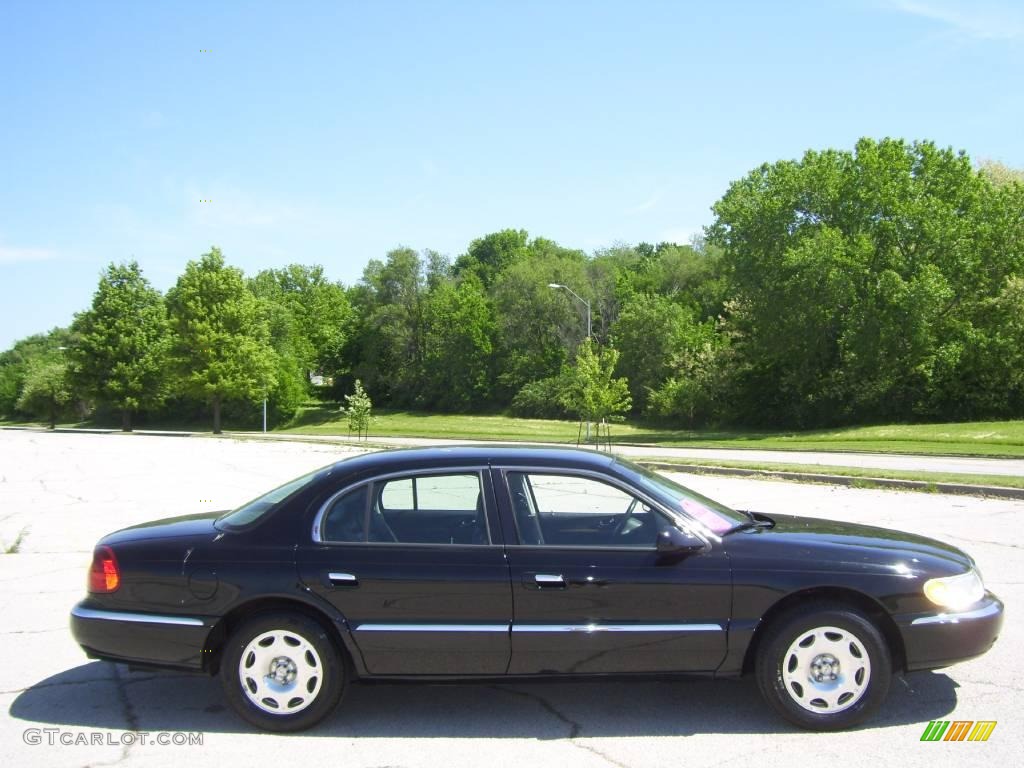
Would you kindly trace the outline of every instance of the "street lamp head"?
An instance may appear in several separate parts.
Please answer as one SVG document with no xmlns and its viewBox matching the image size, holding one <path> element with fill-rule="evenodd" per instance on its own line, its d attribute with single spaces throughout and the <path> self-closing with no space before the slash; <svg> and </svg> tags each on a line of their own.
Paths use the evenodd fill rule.
<svg viewBox="0 0 1024 768">
<path fill-rule="evenodd" d="M 565 288 L 565 286 L 561 284 L 555 283 L 550 283 L 549 282 L 548 287 L 554 289 L 561 289 Z"/>
</svg>

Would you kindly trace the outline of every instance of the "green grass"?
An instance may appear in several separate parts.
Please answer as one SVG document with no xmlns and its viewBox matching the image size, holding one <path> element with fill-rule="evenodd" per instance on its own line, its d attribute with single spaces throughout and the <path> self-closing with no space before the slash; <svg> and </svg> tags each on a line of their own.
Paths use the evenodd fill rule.
<svg viewBox="0 0 1024 768">
<path fill-rule="evenodd" d="M 867 452 L 932 455 L 954 455 L 988 457 L 1024 457 L 1024 420 L 1011 421 L 871 426 L 805 431 L 678 430 L 631 422 L 612 425 L 612 444 L 648 444 L 653 446 L 839 452 Z M 409 437 L 575 443 L 579 425 L 573 421 L 523 419 L 502 415 L 465 415 L 433 414 L 402 411 L 377 411 L 369 433 L 376 437 Z M 303 408 L 292 422 L 273 431 L 288 434 L 332 435 L 347 436 L 348 429 L 336 406 L 310 404 Z M 209 422 L 194 425 L 168 424 L 165 428 L 210 431 Z M 138 425 L 140 429 L 161 429 L 161 424 Z M 87 427 L 101 425 L 85 423 L 59 425 Z M 235 425 L 225 423 L 225 429 L 236 430 Z"/>
<path fill-rule="evenodd" d="M 864 482 L 854 482 L 854 487 L 874 487 L 870 480 L 877 479 L 888 479 L 922 481 L 931 484 L 930 490 L 935 490 L 935 484 L 955 484 L 1024 489 L 1024 477 L 1018 476 L 935 472 L 911 470 L 898 470 L 789 463 L 773 463 L 724 460 L 681 460 L 677 458 L 645 458 L 642 463 L 654 463 L 663 468 L 671 466 L 694 466 L 712 468 L 734 468 L 776 472 L 787 472 L 832 475 L 857 478 Z"/>
<path fill-rule="evenodd" d="M 498 415 L 432 414 L 413 412 L 375 412 L 370 430 L 371 435 L 381 437 L 393 436 L 485 440 L 534 440 L 540 442 L 574 442 L 577 437 L 578 422 L 517 418 Z M 290 425 L 277 431 L 288 433 L 329 435 L 348 435 L 347 423 L 334 407 L 317 406 L 303 408 Z M 613 425 L 613 438 L 619 433 L 632 432 L 633 428 L 623 425 Z"/>
<path fill-rule="evenodd" d="M 1024 421 L 872 426 L 798 432 L 691 430 L 661 429 L 635 423 L 614 424 L 611 429 L 612 442 L 684 447 L 873 452 L 910 454 L 1009 457 L 1024 457 Z M 371 435 L 482 440 L 528 440 L 540 442 L 576 442 L 578 426 L 577 422 L 534 419 L 522 419 L 499 415 L 444 415 L 400 411 L 377 413 L 371 428 Z M 347 435 L 347 427 L 335 408 L 323 406 L 304 407 L 290 425 L 278 431 L 288 433 L 326 435 Z"/>
</svg>

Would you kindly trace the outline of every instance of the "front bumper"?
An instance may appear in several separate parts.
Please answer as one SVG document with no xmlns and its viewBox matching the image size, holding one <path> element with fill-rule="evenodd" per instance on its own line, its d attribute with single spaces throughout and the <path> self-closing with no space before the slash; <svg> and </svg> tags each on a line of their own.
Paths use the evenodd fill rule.
<svg viewBox="0 0 1024 768">
<path fill-rule="evenodd" d="M 1003 623 L 1004 611 L 1003 603 L 991 593 L 986 593 L 985 598 L 974 608 L 960 612 L 934 613 L 900 616 L 894 617 L 902 637 L 906 655 L 906 671 L 913 671 L 933 669 L 943 667 L 984 654 L 990 649 L 998 637 Z"/>
<path fill-rule="evenodd" d="M 215 620 L 208 617 L 198 617 L 118 611 L 98 608 L 83 601 L 72 609 L 70 622 L 73 636 L 89 657 L 138 665 L 194 670 L 201 670 L 204 666 L 204 647 Z"/>
</svg>

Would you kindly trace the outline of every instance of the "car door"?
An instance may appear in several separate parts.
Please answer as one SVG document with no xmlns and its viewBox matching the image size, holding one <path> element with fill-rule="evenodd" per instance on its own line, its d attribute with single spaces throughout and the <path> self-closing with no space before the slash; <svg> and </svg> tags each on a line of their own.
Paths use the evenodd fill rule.
<svg viewBox="0 0 1024 768">
<path fill-rule="evenodd" d="M 726 655 L 728 621 L 731 599 L 731 576 L 726 553 L 717 545 L 700 554 L 664 556 L 656 550 L 656 535 L 673 522 L 654 502 L 623 481 L 591 472 L 522 467 L 496 468 L 495 481 L 506 539 L 515 609 L 510 674 L 566 673 L 700 672 L 715 670 Z"/>
<path fill-rule="evenodd" d="M 301 580 L 313 591 L 332 603 L 346 617 L 367 670 L 374 675 L 490 675 L 506 673 L 510 655 L 509 633 L 512 614 L 509 573 L 496 520 L 490 475 L 482 466 L 459 469 L 401 473 L 364 482 L 336 492 L 321 504 L 308 540 L 300 545 L 296 556 Z"/>
</svg>

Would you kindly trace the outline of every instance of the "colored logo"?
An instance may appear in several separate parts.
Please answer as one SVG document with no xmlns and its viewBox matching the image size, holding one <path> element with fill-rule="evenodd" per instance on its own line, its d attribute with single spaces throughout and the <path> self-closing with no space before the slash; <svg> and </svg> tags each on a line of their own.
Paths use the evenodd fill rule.
<svg viewBox="0 0 1024 768">
<path fill-rule="evenodd" d="M 997 721 L 930 721 L 926 727 L 921 737 L 920 741 L 987 741 L 997 725 Z"/>
</svg>

